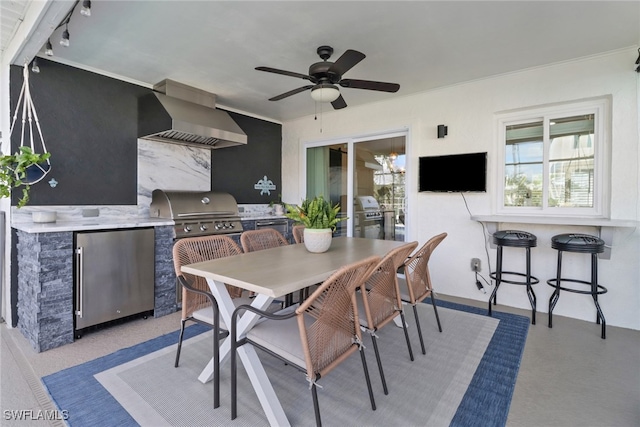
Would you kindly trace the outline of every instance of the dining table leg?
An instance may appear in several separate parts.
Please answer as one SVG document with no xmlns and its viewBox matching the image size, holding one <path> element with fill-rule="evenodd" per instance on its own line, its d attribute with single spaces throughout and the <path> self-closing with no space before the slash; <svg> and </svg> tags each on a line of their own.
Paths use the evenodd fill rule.
<svg viewBox="0 0 640 427">
<path fill-rule="evenodd" d="M 248 344 L 237 348 L 238 355 L 242 363 L 270 424 L 274 426 L 289 426 L 290 424 L 255 349 L 252 345 Z M 210 288 L 219 306 L 221 316 L 226 325 L 231 325 L 231 316 L 236 307 L 223 282 L 207 279 Z M 254 313 L 247 311 L 238 319 L 238 336 L 242 336 L 257 323 L 260 317 Z M 251 305 L 262 310 L 266 309 L 271 305 L 273 298 L 258 293 L 253 299 Z M 202 372 L 198 378 L 200 382 L 205 383 L 213 380 L 214 367 L 213 357 Z M 221 343 L 219 355 L 221 365 L 230 357 L 231 340 L 227 338 Z"/>
</svg>

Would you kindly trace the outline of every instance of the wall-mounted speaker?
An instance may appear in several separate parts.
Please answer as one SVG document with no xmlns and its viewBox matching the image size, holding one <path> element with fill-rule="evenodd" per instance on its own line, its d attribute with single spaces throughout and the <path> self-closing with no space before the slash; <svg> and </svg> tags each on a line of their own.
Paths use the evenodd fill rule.
<svg viewBox="0 0 640 427">
<path fill-rule="evenodd" d="M 440 138 L 444 138 L 447 134 L 447 130 L 448 130 L 447 126 L 443 125 L 438 125 L 437 128 L 437 137 Z"/>
</svg>

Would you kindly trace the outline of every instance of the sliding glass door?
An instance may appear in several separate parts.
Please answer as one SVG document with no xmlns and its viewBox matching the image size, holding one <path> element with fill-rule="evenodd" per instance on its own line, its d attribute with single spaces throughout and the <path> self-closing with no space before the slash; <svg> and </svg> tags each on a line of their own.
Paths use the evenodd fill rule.
<svg viewBox="0 0 640 427">
<path fill-rule="evenodd" d="M 342 221 L 335 235 L 351 236 L 401 241 L 405 240 L 406 207 L 405 186 L 405 169 L 406 131 L 397 133 L 349 139 L 345 141 L 308 144 L 305 151 L 306 159 L 306 197 L 322 195 L 334 204 L 339 203 L 341 208 L 340 215 L 348 217 L 347 221 Z"/>
</svg>

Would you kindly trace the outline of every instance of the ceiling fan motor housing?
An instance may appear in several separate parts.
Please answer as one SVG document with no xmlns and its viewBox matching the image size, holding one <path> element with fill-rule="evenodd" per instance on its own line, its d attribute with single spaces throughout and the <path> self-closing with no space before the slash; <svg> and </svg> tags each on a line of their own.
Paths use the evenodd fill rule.
<svg viewBox="0 0 640 427">
<path fill-rule="evenodd" d="M 310 81 L 314 83 L 329 83 L 329 82 L 333 84 L 339 82 L 341 79 L 341 75 L 337 73 L 329 70 L 333 63 L 334 62 L 323 61 L 312 64 L 309 68 L 309 76 L 311 77 Z"/>
</svg>

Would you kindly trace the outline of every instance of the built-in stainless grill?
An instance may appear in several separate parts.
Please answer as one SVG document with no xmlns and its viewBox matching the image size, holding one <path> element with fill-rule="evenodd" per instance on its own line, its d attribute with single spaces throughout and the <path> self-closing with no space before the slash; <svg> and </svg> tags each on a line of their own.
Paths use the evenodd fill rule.
<svg viewBox="0 0 640 427">
<path fill-rule="evenodd" d="M 384 239 L 383 214 L 377 201 L 373 196 L 357 196 L 354 201 L 354 210 L 355 218 L 354 223 L 355 227 L 354 234 L 355 237 L 361 237 L 379 239 Z"/>
<path fill-rule="evenodd" d="M 231 194 L 220 192 L 196 192 L 153 190 L 150 207 L 150 217 L 172 219 L 176 222 L 174 227 L 176 239 L 187 237 L 210 235 L 241 233 L 243 229 L 236 200 Z"/>
</svg>

